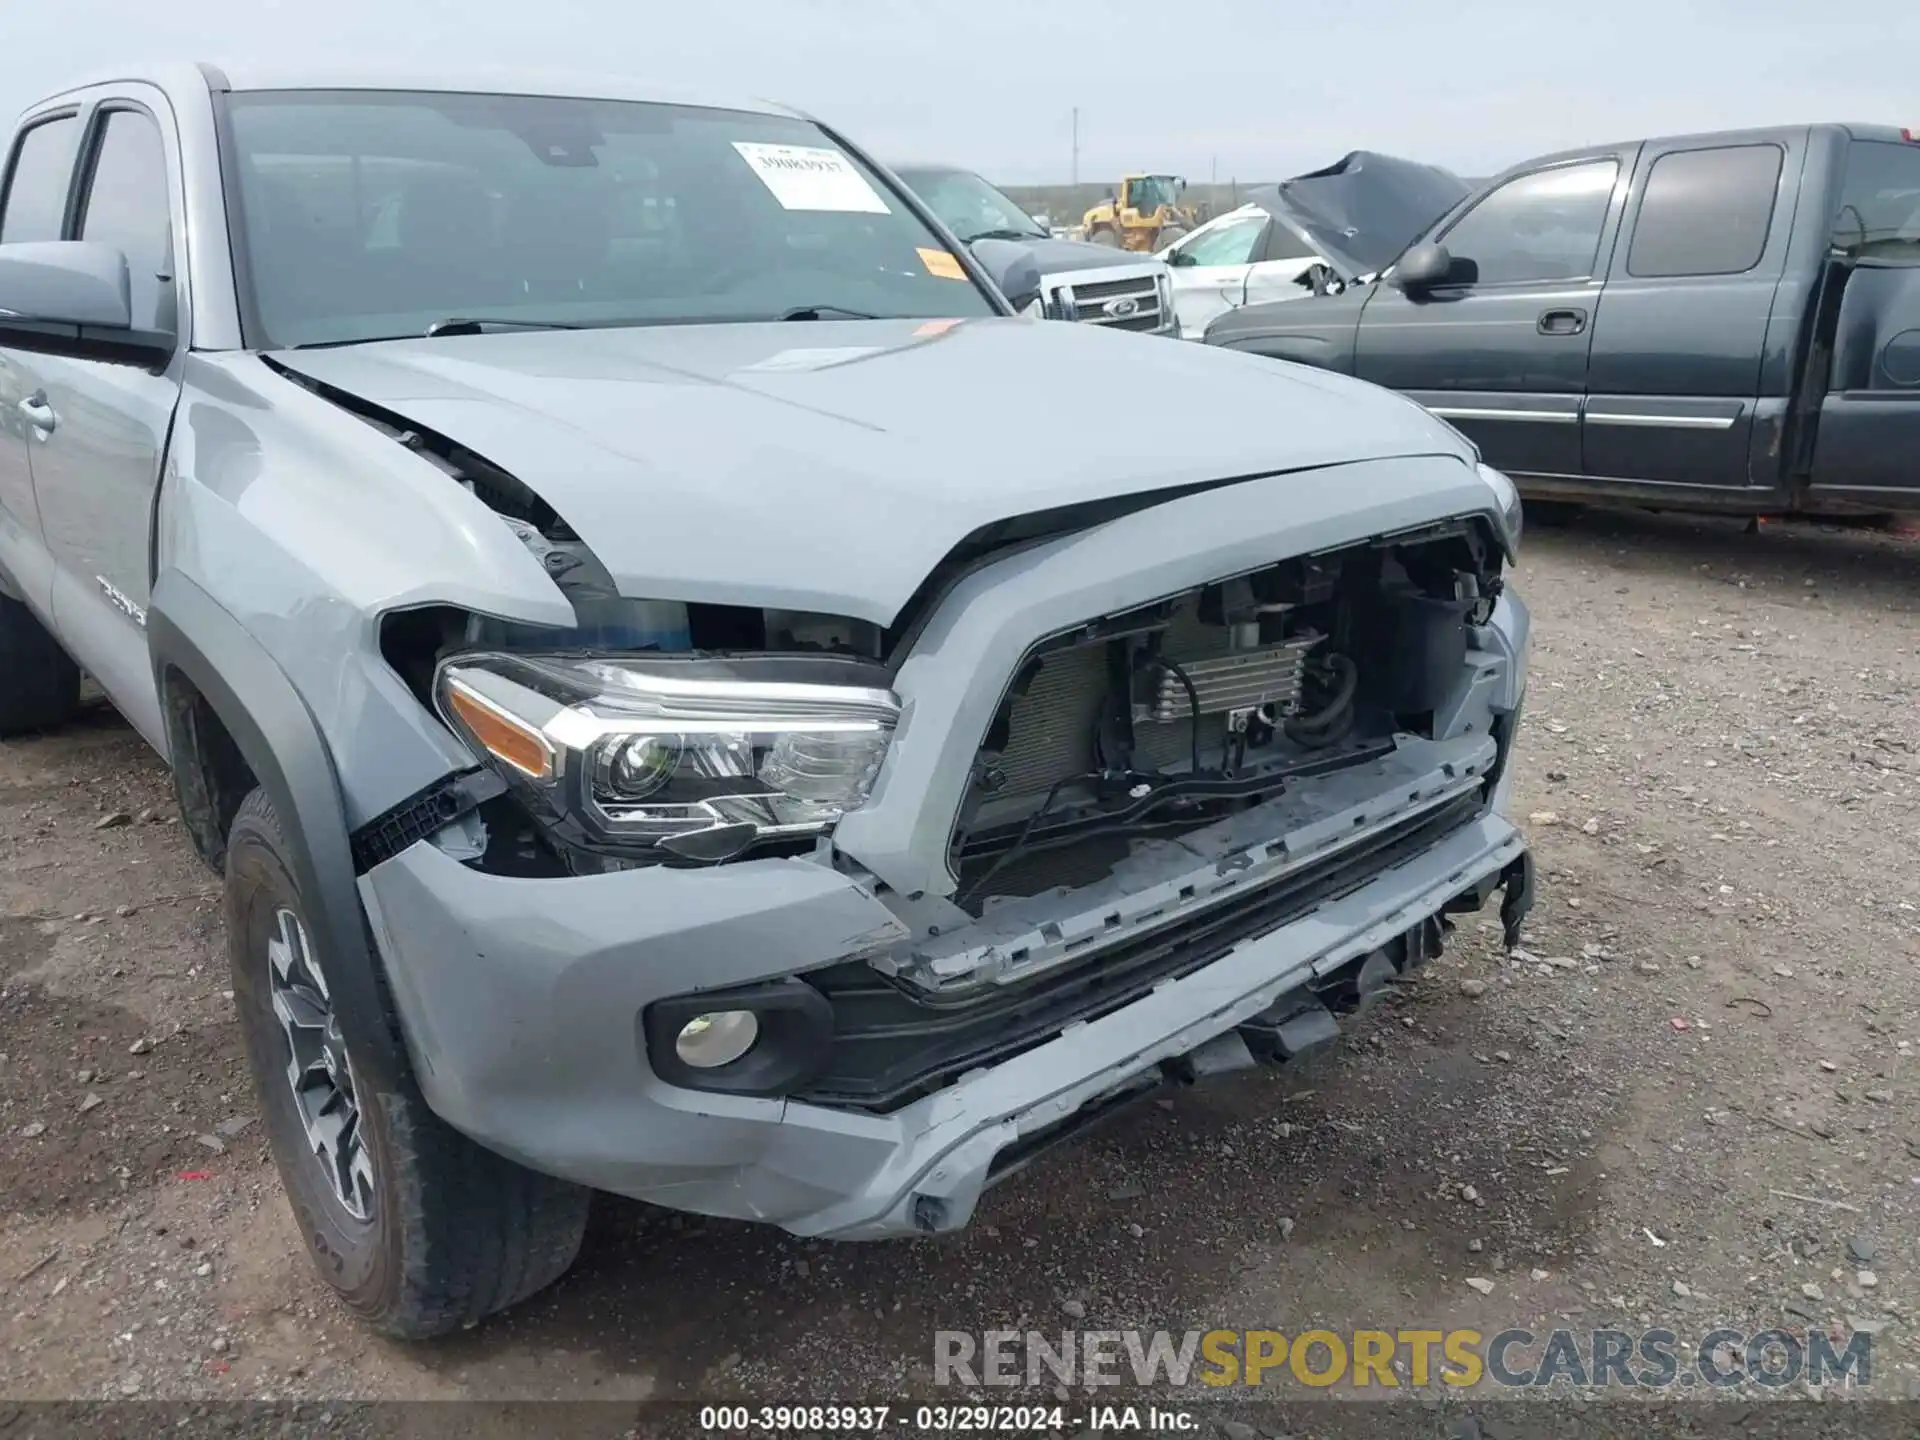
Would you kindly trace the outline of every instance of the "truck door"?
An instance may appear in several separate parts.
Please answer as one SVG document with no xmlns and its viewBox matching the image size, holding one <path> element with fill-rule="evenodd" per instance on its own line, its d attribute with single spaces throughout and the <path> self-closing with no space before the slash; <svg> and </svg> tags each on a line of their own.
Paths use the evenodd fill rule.
<svg viewBox="0 0 1920 1440">
<path fill-rule="evenodd" d="M 164 733 L 143 629 L 150 588 L 151 525 L 160 470 L 179 393 L 185 337 L 168 367 L 157 375 L 130 363 L 52 355 L 37 357 L 43 394 L 44 439 L 32 448 L 33 487 L 54 569 L 52 607 L 55 627 L 67 648 L 98 681 L 128 721 L 164 754 Z M 172 116 L 160 94 L 145 87 L 118 87 L 99 93 L 88 113 L 76 196 L 68 221 L 69 237 L 115 244 L 129 259 L 133 326 L 179 334 L 188 308 L 176 302 L 175 261 L 186 253 L 178 222 L 180 198 L 172 192 L 179 166 Z"/>
<path fill-rule="evenodd" d="M 43 355 L 0 345 L 0 567 L 43 621 L 51 627 L 51 569 L 31 480 L 31 450 L 45 441 L 45 434 L 35 422 L 41 415 Z M 0 169 L 0 244 L 60 240 L 82 125 L 74 106 L 29 119 Z"/>
<path fill-rule="evenodd" d="M 1920 140 L 1851 139 L 1831 233 L 1835 269 L 1844 280 L 1832 345 L 1831 374 L 1818 398 L 1810 490 L 1815 497 L 1897 510 L 1920 510 Z"/>
<path fill-rule="evenodd" d="M 1356 350 L 1356 374 L 1408 394 L 1459 427 L 1480 447 L 1487 462 L 1516 475 L 1577 476 L 1580 463 L 1579 412 L 1586 386 L 1588 350 L 1609 243 L 1617 223 L 1632 154 L 1629 149 L 1566 159 L 1508 178 L 1427 239 L 1445 246 L 1456 262 L 1449 282 L 1409 295 L 1388 282 L 1377 285 L 1361 317 Z"/>
<path fill-rule="evenodd" d="M 1759 395 L 1768 328 L 1794 222 L 1791 198 L 1800 171 L 1805 141 L 1770 138 L 1750 143 L 1649 143 L 1644 149 L 1632 184 L 1623 231 L 1594 326 L 1582 434 L 1583 471 L 1590 478 L 1629 482 L 1639 487 L 1692 486 L 1729 490 L 1763 488 L 1775 484 L 1780 469 L 1749 464 L 1757 420 L 1777 423 L 1790 401 L 1784 383 L 1778 396 Z"/>
</svg>

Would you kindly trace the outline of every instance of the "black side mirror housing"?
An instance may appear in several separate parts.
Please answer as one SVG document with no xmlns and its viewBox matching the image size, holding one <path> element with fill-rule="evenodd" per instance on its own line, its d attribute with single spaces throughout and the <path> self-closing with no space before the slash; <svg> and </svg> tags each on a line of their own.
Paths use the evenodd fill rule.
<svg viewBox="0 0 1920 1440">
<path fill-rule="evenodd" d="M 986 238 L 972 242 L 968 248 L 1001 292 L 1019 309 L 1024 310 L 1041 292 L 1041 271 L 1030 247 L 1023 242 Z"/>
<path fill-rule="evenodd" d="M 1414 294 L 1445 284 L 1454 277 L 1455 261 L 1443 245 L 1427 243 L 1414 245 L 1403 254 L 1393 268 L 1392 282 L 1405 293 Z"/>
</svg>

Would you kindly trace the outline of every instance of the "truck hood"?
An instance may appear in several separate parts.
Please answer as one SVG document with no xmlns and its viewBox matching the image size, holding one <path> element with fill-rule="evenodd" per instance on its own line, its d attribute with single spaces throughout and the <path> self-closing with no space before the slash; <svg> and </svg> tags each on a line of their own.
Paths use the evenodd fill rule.
<svg viewBox="0 0 1920 1440">
<path fill-rule="evenodd" d="M 1375 273 L 1392 263 L 1426 228 L 1466 198 L 1471 191 L 1465 182 L 1444 168 L 1383 154 L 1356 150 L 1327 167 L 1286 180 L 1256 196 L 1256 203 L 1286 218 L 1307 235 L 1349 282 Z"/>
<path fill-rule="evenodd" d="M 1043 276 L 1072 271 L 1125 266 L 1136 268 L 1158 264 L 1155 256 L 1069 239 L 1036 237 L 1018 242 L 1030 251 Z"/>
<path fill-rule="evenodd" d="M 813 610 L 889 625 L 937 564 L 965 538 L 994 522 L 1074 504 L 1415 453 L 1473 458 L 1458 434 L 1404 398 L 1342 376 L 1092 326 L 997 318 L 965 321 L 893 321 L 655 327 L 452 336 L 273 354 L 274 363 L 437 432 L 511 473 L 543 497 L 597 554 L 625 596 Z M 1303 473 L 1300 484 L 1338 483 Z"/>
</svg>

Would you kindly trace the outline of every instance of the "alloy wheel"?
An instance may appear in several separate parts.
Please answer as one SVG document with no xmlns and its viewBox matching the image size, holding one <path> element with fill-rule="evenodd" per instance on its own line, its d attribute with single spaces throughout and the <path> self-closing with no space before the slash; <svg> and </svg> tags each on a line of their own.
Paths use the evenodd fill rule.
<svg viewBox="0 0 1920 1440">
<path fill-rule="evenodd" d="M 273 1012 L 279 1021 L 287 1049 L 286 1076 L 310 1149 L 323 1170 L 336 1199 L 352 1217 L 363 1222 L 371 1219 L 374 1197 L 374 1165 L 363 1134 L 362 1116 L 351 1062 L 328 991 L 325 974 L 301 920 L 290 908 L 282 907 L 275 912 L 273 931 L 266 945 Z"/>
</svg>

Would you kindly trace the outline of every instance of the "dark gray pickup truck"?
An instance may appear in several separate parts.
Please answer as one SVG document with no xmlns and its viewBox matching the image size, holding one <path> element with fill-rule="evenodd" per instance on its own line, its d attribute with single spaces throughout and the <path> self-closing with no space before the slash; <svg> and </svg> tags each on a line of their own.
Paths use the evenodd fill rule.
<svg viewBox="0 0 1920 1440">
<path fill-rule="evenodd" d="M 1604 145 L 1529 161 L 1492 180 L 1432 225 L 1378 281 L 1314 300 L 1247 307 L 1224 315 L 1205 332 L 1207 343 L 1346 372 L 1404 392 L 1458 427 L 1531 498 L 1757 514 L 1920 511 L 1920 135 L 1886 127 L 1823 124 Z"/>
</svg>

